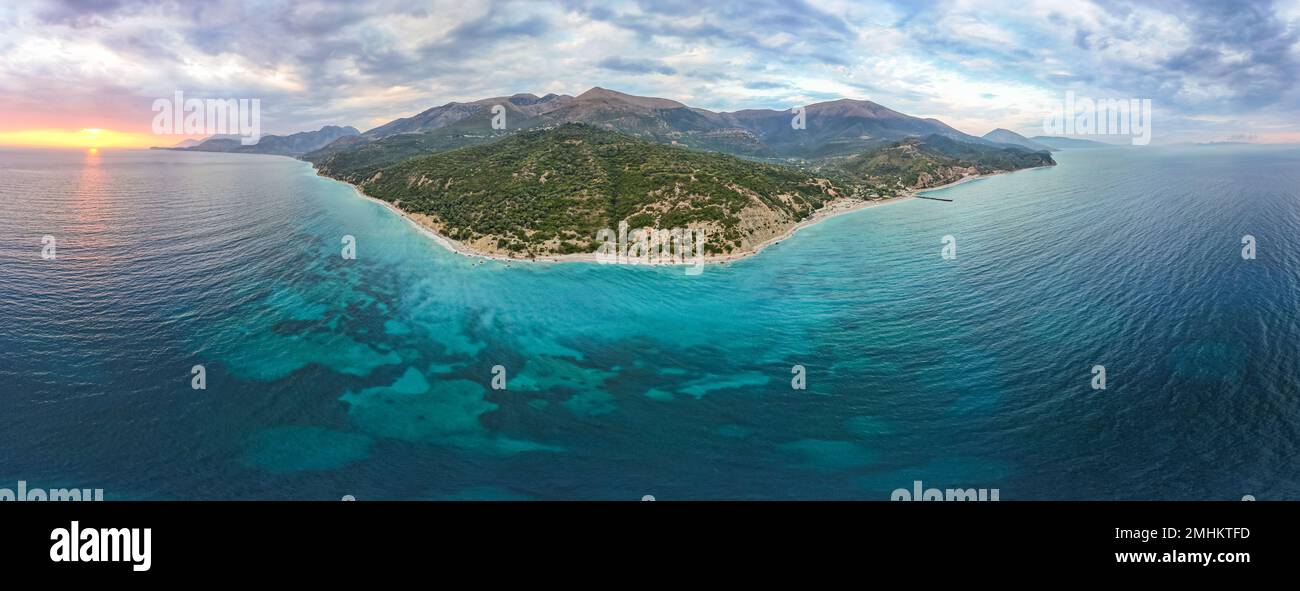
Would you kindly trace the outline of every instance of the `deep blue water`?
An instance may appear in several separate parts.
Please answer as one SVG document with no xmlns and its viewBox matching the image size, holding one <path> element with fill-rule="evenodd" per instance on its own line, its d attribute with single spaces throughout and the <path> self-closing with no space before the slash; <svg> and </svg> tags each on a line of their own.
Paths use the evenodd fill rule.
<svg viewBox="0 0 1300 591">
<path fill-rule="evenodd" d="M 993 177 L 939 191 L 953 203 L 913 200 L 836 217 L 742 261 L 686 276 L 681 269 L 488 262 L 450 254 L 388 211 L 292 159 L 265 156 L 158 152 L 0 152 L 0 487 L 102 487 L 108 499 L 424 499 L 461 498 L 610 499 L 884 499 L 920 478 L 926 486 L 998 488 L 1002 499 L 1277 499 L 1300 495 L 1300 149 L 1246 146 L 1083 150 L 1057 153 L 1060 166 Z M 807 367 L 807 390 L 791 389 L 791 365 Z M 190 368 L 206 366 L 207 390 L 192 390 Z M 1245 233 L 1259 241 L 1256 261 L 1240 257 Z M 1091 389 L 1092 366 L 1106 366 L 1107 390 Z M 490 389 L 494 365 L 506 367 L 507 390 Z M 356 236 L 357 259 L 340 257 L 342 236 Z M 956 260 L 939 256 L 945 234 L 957 239 Z M 56 237 L 56 260 L 40 258 L 44 235 Z"/>
</svg>

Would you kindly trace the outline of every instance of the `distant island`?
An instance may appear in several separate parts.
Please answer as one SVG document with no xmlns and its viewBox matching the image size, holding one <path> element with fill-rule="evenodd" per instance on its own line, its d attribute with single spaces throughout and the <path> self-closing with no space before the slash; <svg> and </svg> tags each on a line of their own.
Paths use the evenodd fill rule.
<svg viewBox="0 0 1300 591">
<path fill-rule="evenodd" d="M 1117 146 L 1097 141 L 1074 138 L 1047 136 L 1035 136 L 1029 139 L 1037 144 L 1042 145 L 1054 150 L 1077 149 L 1106 148 L 1112 148 Z"/>
<path fill-rule="evenodd" d="M 247 153 L 283 155 L 296 157 L 321 148 L 340 138 L 359 135 L 359 130 L 349 126 L 344 127 L 328 125 L 316 131 L 300 132 L 285 136 L 273 135 L 264 136 L 254 145 L 243 145 L 239 136 L 233 135 L 212 136 L 201 140 L 186 140 L 170 147 L 156 147 L 151 149 L 160 149 L 184 151 Z"/>
<path fill-rule="evenodd" d="M 703 250 L 710 258 L 726 260 L 748 255 L 819 219 L 980 176 L 1056 164 L 1049 151 L 1057 148 L 1000 128 L 983 137 L 965 134 L 936 119 L 912 117 L 869 101 L 845 99 L 808 105 L 801 113 L 763 109 L 715 112 L 662 98 L 636 96 L 595 87 L 579 96 L 520 94 L 438 106 L 363 132 L 335 127 L 289 136 L 267 136 L 254 146 L 240 146 L 238 140 L 214 138 L 183 150 L 284 154 L 310 161 L 320 175 L 353 184 L 363 196 L 376 199 L 435 234 L 444 245 L 466 254 L 512 259 L 589 260 L 598 247 L 597 232 L 618 227 L 702 230 L 707 237 Z"/>
<path fill-rule="evenodd" d="M 982 136 L 985 140 L 1006 144 L 1019 146 L 1034 151 L 1054 151 L 1060 149 L 1034 140 L 1009 130 L 1001 128 L 998 128 Z M 1049 140 L 1054 138 L 1044 138 Z"/>
</svg>

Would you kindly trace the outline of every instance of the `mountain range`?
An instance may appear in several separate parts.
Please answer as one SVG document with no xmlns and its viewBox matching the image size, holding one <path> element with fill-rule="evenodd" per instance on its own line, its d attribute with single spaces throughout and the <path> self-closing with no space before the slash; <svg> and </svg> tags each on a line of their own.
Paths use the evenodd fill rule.
<svg viewBox="0 0 1300 591">
<path fill-rule="evenodd" d="M 1099 148 L 1115 147 L 1113 144 L 1083 139 L 1063 137 L 1043 136 L 1035 136 L 1029 139 L 1038 144 L 1046 146 L 1056 150 L 1076 149 Z"/>
<path fill-rule="evenodd" d="M 997 128 L 981 137 L 985 139 L 993 142 L 1023 147 L 1035 151 L 1051 151 L 1055 149 L 1012 131 L 1002 128 Z"/>
<path fill-rule="evenodd" d="M 578 96 L 518 94 L 466 102 L 451 102 L 380 126 L 353 137 L 346 137 L 303 157 L 345 176 L 358 177 L 419 154 L 489 142 L 517 130 L 561 125 L 567 123 L 584 123 L 650 141 L 756 159 L 783 160 L 806 160 L 855 154 L 908 137 L 936 135 L 991 148 L 1007 148 L 1003 144 L 961 132 L 936 119 L 913 117 L 869 101 L 844 99 L 805 106 L 802 129 L 793 125 L 794 112 L 763 109 L 717 112 L 687 106 L 671 99 L 636 96 L 597 87 Z M 504 112 L 505 130 L 492 129 L 493 106 Z"/>
<path fill-rule="evenodd" d="M 316 131 L 299 132 L 285 136 L 273 135 L 263 135 L 256 144 L 246 146 L 242 145 L 240 135 L 221 135 L 211 136 L 200 141 L 186 140 L 170 148 L 159 148 L 186 151 L 225 152 L 267 154 L 298 156 L 320 149 L 340 138 L 360 135 L 360 131 L 350 126 L 339 126 L 327 125 Z"/>
<path fill-rule="evenodd" d="M 1055 164 L 1047 148 L 1003 129 L 983 137 L 966 134 L 936 119 L 913 117 L 869 101 L 847 99 L 811 104 L 800 112 L 763 109 L 716 112 L 661 98 L 636 96 L 597 87 L 577 96 L 520 94 L 445 104 L 359 133 L 342 134 L 325 146 L 300 156 L 314 164 L 320 174 L 356 184 L 361 191 L 399 207 L 424 224 L 478 252 L 528 257 L 587 252 L 598 228 L 615 228 L 623 221 L 635 227 L 708 229 L 707 252 L 722 255 L 756 248 L 832 203 L 877 200 L 978 175 Z"/>
<path fill-rule="evenodd" d="M 754 158 L 816 158 L 849 154 L 902 138 L 937 135 L 992 147 L 997 144 L 957 130 L 940 121 L 909 116 L 869 101 L 847 99 L 813 104 L 804 108 L 802 130 L 792 125 L 793 112 L 764 109 L 718 112 L 691 107 L 670 99 L 636 96 L 596 87 L 578 96 L 518 94 L 463 103 L 453 102 L 387 123 L 307 156 L 312 162 L 321 162 L 338 153 L 351 151 L 365 166 L 374 167 L 393 163 L 428 150 L 479 143 L 504 134 L 491 128 L 492 108 L 500 105 L 508 130 L 554 126 L 569 123 L 584 123 L 651 141 Z M 357 154 L 363 145 L 375 143 L 362 154 Z M 410 134 L 422 134 L 419 138 L 401 137 Z"/>
</svg>

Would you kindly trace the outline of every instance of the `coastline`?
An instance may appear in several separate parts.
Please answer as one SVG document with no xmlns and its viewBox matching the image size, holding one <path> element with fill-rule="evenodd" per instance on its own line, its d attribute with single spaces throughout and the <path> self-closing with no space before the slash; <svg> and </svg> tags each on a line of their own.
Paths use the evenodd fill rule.
<svg viewBox="0 0 1300 591">
<path fill-rule="evenodd" d="M 993 173 L 964 176 L 960 179 L 943 185 L 922 189 L 910 190 L 899 196 L 875 200 L 858 200 L 842 199 L 830 202 L 807 218 L 799 222 L 780 235 L 768 239 L 746 250 L 719 255 L 705 255 L 702 264 L 723 264 L 741 260 L 757 254 L 767 247 L 781 242 L 792 237 L 800 230 L 831 218 L 869 208 L 912 200 L 920 193 L 950 188 L 968 182 L 1016 171 L 998 171 Z M 533 257 L 512 257 L 479 251 L 446 236 L 412 214 L 389 202 L 367 195 L 355 184 L 319 174 L 314 165 L 308 164 L 315 175 L 321 178 L 345 184 L 360 198 L 379 204 L 402 218 L 423 234 L 451 252 L 462 256 L 506 262 L 549 263 L 602 263 L 595 253 L 579 253 Z M 692 265 L 694 261 L 683 263 L 639 263 L 649 266 L 667 265 L 671 266 Z"/>
</svg>

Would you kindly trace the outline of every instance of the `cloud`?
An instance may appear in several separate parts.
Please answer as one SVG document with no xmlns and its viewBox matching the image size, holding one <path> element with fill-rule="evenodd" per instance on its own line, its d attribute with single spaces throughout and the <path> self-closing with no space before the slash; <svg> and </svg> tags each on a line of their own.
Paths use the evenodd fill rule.
<svg viewBox="0 0 1300 591">
<path fill-rule="evenodd" d="M 1160 131 L 1170 139 L 1253 134 L 1263 139 L 1300 134 L 1300 1 L 1224 3 L 1213 0 L 1183 0 L 1158 5 L 1118 0 L 943 0 L 922 3 L 876 0 L 558 0 L 549 1 L 375 0 L 366 3 L 325 0 L 184 3 L 158 0 L 10 2 L 0 12 L 0 129 L 11 129 L 27 120 L 102 119 L 147 128 L 152 100 L 183 89 L 191 96 L 261 98 L 267 133 L 293 132 L 330 123 L 366 128 L 443 103 L 524 92 L 577 94 L 593 86 L 672 98 L 696 106 L 724 110 L 757 107 L 783 108 L 826 98 L 869 99 L 907 113 L 938 118 L 974 134 L 999 126 L 1031 133 L 1041 121 L 1042 105 L 1069 92 L 1101 98 L 1152 98 Z"/>
<path fill-rule="evenodd" d="M 677 70 L 656 60 L 644 59 L 630 59 L 617 56 L 612 56 L 599 61 L 595 66 L 614 71 L 644 74 L 656 73 L 667 75 L 677 74 Z"/>
</svg>

